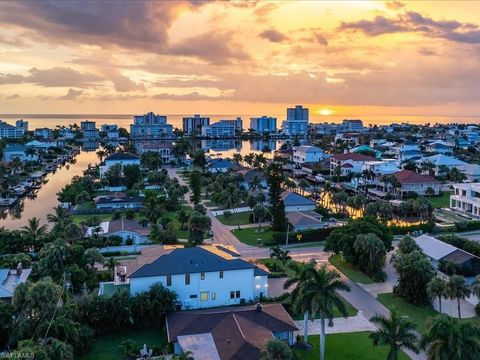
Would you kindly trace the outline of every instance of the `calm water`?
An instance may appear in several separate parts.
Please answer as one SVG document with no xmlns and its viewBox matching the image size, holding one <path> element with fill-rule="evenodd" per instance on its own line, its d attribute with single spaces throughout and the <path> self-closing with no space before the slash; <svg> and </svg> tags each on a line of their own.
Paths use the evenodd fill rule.
<svg viewBox="0 0 480 360">
<path fill-rule="evenodd" d="M 114 123 L 120 126 L 128 129 L 133 119 L 133 114 L 79 114 L 68 115 L 62 114 L 0 114 L 0 119 L 10 122 L 22 118 L 28 121 L 30 129 L 42 127 L 48 127 L 53 128 L 57 125 L 66 126 L 88 119 L 97 122 L 97 126 Z M 397 116 L 393 115 L 383 116 L 375 116 L 343 115 L 322 116 L 314 114 L 310 114 L 310 123 L 334 122 L 339 123 L 346 118 L 354 119 L 358 118 L 363 120 L 365 125 L 376 125 L 405 122 L 413 124 L 458 123 L 478 123 L 479 117 L 458 117 L 452 116 L 448 117 L 434 116 Z M 243 118 L 244 128 L 248 128 L 251 117 L 265 115 L 273 116 L 277 118 L 277 126 L 280 127 L 281 123 L 285 118 L 285 113 L 280 114 L 244 114 L 232 115 L 210 114 L 201 114 L 205 116 L 209 116 L 212 122 L 222 119 L 234 119 L 237 115 Z M 168 117 L 168 122 L 178 128 L 182 128 L 182 118 L 185 116 L 191 116 L 192 114 L 183 115 L 181 114 L 166 114 Z"/>
<path fill-rule="evenodd" d="M 49 173 L 46 177 L 49 181 L 38 190 L 35 198 L 25 198 L 5 213 L 5 218 L 0 220 L 0 227 L 4 227 L 10 229 L 16 229 L 26 225 L 29 218 L 36 217 L 41 219 L 42 223 L 46 223 L 47 214 L 52 212 L 52 209 L 58 205 L 57 197 L 56 193 L 61 190 L 64 186 L 70 182 L 73 176 L 82 175 L 83 170 L 87 168 L 90 163 L 96 163 L 98 159 L 94 150 L 93 152 L 81 152 L 76 158 L 76 163 L 59 167 L 55 173 Z"/>
</svg>

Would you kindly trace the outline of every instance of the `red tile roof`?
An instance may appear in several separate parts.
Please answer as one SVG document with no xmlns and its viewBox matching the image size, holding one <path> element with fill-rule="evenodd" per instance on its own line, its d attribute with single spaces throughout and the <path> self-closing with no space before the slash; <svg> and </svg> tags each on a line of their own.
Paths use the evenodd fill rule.
<svg viewBox="0 0 480 360">
<path fill-rule="evenodd" d="M 427 175 L 420 174 L 414 171 L 410 170 L 404 170 L 391 174 L 396 177 L 398 181 L 402 184 L 427 183 L 438 183 L 438 182 L 434 177 Z"/>
<path fill-rule="evenodd" d="M 345 161 L 346 160 L 361 161 L 373 161 L 378 160 L 375 158 L 367 155 L 355 153 L 340 153 L 334 155 L 333 159 Z"/>
</svg>

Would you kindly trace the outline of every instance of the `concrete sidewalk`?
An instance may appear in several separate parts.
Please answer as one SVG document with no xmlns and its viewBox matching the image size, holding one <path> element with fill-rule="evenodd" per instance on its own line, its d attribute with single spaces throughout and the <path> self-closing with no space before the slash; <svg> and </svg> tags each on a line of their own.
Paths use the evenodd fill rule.
<svg viewBox="0 0 480 360">
<path fill-rule="evenodd" d="M 326 334 L 343 333 L 357 332 L 366 331 L 376 331 L 375 326 L 359 311 L 357 315 L 352 317 L 343 318 L 343 317 L 333 319 L 333 326 L 331 327 L 328 326 L 328 320 L 326 320 L 326 329 L 325 327 Z M 321 324 L 319 319 L 317 319 L 308 322 L 308 331 L 309 335 L 316 335 L 320 334 L 321 328 Z M 304 328 L 304 320 L 296 320 L 295 323 L 299 329 L 298 333 L 302 335 Z"/>
</svg>

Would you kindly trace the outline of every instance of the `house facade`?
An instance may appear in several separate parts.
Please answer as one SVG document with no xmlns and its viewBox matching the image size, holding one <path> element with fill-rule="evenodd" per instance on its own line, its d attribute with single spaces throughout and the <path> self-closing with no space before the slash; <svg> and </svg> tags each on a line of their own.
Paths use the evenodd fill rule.
<svg viewBox="0 0 480 360">
<path fill-rule="evenodd" d="M 450 197 L 450 209 L 461 212 L 473 217 L 480 217 L 480 183 L 459 183 L 453 185 L 454 190 L 452 195 Z"/>
<path fill-rule="evenodd" d="M 227 252 L 219 251 L 210 251 L 206 248 L 201 247 L 178 248 L 169 253 L 161 256 L 151 263 L 144 265 L 128 276 L 130 285 L 130 293 L 134 295 L 146 291 L 155 283 L 160 283 L 177 294 L 177 299 L 182 308 L 191 309 L 235 305 L 256 301 L 261 296 L 268 296 L 268 273 L 249 262 L 236 258 Z"/>
<path fill-rule="evenodd" d="M 293 160 L 296 165 L 299 165 L 306 162 L 317 162 L 327 157 L 327 156 L 321 148 L 314 146 L 294 146 L 293 149 Z"/>
<path fill-rule="evenodd" d="M 409 192 L 413 192 L 419 195 L 425 195 L 428 193 L 427 189 L 431 188 L 433 191 L 433 195 L 439 195 L 441 188 L 441 183 L 431 176 L 427 175 L 420 174 L 414 171 L 408 170 L 403 170 L 392 174 L 397 180 L 401 187 L 397 189 L 393 189 L 395 193 L 401 197 L 406 196 Z M 385 192 L 389 191 L 391 185 L 382 179 L 377 186 Z"/>
<path fill-rule="evenodd" d="M 341 176 L 346 176 L 352 173 L 361 173 L 366 162 L 376 161 L 376 158 L 367 155 L 356 153 L 343 153 L 339 154 L 335 154 L 330 160 L 330 173 L 332 176 L 337 174 L 339 172 Z"/>
<path fill-rule="evenodd" d="M 141 159 L 137 156 L 129 153 L 114 153 L 106 158 L 103 165 L 99 167 L 100 177 L 104 177 L 105 173 L 113 166 L 119 164 L 123 167 L 129 165 L 136 165 L 140 166 Z"/>
<path fill-rule="evenodd" d="M 285 212 L 302 211 L 314 211 L 316 207 L 316 203 L 312 200 L 293 192 L 285 191 L 280 194 L 285 206 Z"/>
</svg>

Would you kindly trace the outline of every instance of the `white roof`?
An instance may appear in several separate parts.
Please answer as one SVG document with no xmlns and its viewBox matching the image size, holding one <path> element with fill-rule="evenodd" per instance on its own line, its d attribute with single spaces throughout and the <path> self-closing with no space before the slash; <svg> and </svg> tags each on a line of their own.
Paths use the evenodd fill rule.
<svg viewBox="0 0 480 360">
<path fill-rule="evenodd" d="M 468 163 L 466 163 L 453 157 L 441 154 L 437 154 L 432 156 L 423 158 L 420 160 L 421 162 L 428 161 L 433 163 L 434 165 L 439 166 L 446 165 L 444 166 L 464 165 Z"/>
<path fill-rule="evenodd" d="M 315 146 L 304 145 L 302 146 L 296 146 L 292 149 L 295 151 L 308 152 L 322 152 L 324 151 L 320 148 Z"/>
<path fill-rule="evenodd" d="M 467 175 L 472 175 L 472 176 L 480 174 L 480 165 L 476 164 L 463 164 L 465 165 L 460 165 L 456 167 L 462 172 Z"/>
<path fill-rule="evenodd" d="M 204 333 L 202 334 L 198 334 L 178 336 L 177 339 L 180 346 L 184 352 L 190 351 L 192 354 L 195 360 L 221 360 L 219 355 L 213 338 L 211 333 Z"/>
<path fill-rule="evenodd" d="M 420 247 L 424 254 L 430 258 L 438 261 L 439 260 L 453 252 L 458 249 L 456 247 L 439 240 L 434 237 L 424 234 L 414 239 L 419 247 Z"/>
</svg>

